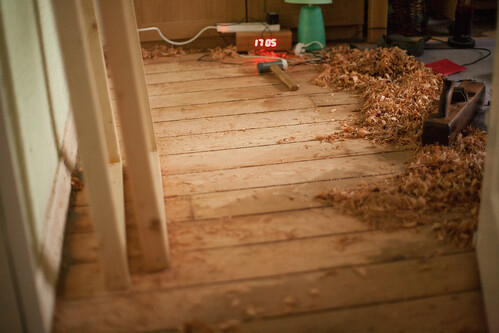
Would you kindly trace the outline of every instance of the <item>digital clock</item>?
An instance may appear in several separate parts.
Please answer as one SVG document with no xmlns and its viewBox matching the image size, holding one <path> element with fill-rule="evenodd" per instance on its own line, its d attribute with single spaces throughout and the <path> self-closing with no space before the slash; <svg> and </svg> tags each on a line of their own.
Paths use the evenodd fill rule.
<svg viewBox="0 0 499 333">
<path fill-rule="evenodd" d="M 292 47 L 292 35 L 290 29 L 283 29 L 277 32 L 266 32 L 262 34 L 262 32 L 240 32 L 236 33 L 236 46 L 238 52 L 256 51 L 263 50 L 270 50 L 274 51 L 283 50 L 290 50 Z"/>
<path fill-rule="evenodd" d="M 273 48 L 277 47 L 277 38 L 275 37 L 271 38 L 259 38 L 255 39 L 254 44 L 257 49 L 259 47 L 264 48 L 262 47 L 269 48 Z"/>
</svg>

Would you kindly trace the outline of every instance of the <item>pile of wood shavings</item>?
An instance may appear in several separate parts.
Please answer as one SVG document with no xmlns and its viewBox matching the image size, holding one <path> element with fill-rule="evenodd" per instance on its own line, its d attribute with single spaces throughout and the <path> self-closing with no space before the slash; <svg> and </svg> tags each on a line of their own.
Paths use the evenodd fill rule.
<svg viewBox="0 0 499 333">
<path fill-rule="evenodd" d="M 232 45 L 229 45 L 223 48 L 219 47 L 217 47 L 209 50 L 210 53 L 208 57 L 213 60 L 221 60 L 229 56 L 233 58 L 235 58 L 239 57 L 236 46 Z"/>
<path fill-rule="evenodd" d="M 467 128 L 450 147 L 436 145 L 421 147 L 422 122 L 432 113 L 436 113 L 442 82 L 441 77 L 434 74 L 415 58 L 407 55 L 404 50 L 396 49 L 356 50 L 338 49 L 326 55 L 329 60 L 323 71 L 315 80 L 317 84 L 339 90 L 349 89 L 363 95 L 364 102 L 357 119 L 342 124 L 344 131 L 334 133 L 330 136 L 317 138 L 322 141 L 332 142 L 346 138 L 366 138 L 375 143 L 392 143 L 412 148 L 419 148 L 404 172 L 380 182 L 346 190 L 335 189 L 330 192 L 319 195 L 319 199 L 325 200 L 345 213 L 361 217 L 377 228 L 392 229 L 422 225 L 431 225 L 431 229 L 437 232 L 438 238 L 463 247 L 471 246 L 473 234 L 477 227 L 483 169 L 485 157 L 485 136 L 483 132 Z"/>
<path fill-rule="evenodd" d="M 347 190 L 334 189 L 328 193 L 320 194 L 318 198 L 326 201 L 345 213 L 358 216 L 372 224 L 374 228 L 389 229 L 397 229 L 401 227 L 413 227 L 419 225 L 430 225 L 438 234 L 438 238 L 463 247 L 471 246 L 473 234 L 477 226 L 482 178 L 485 156 L 485 135 L 479 130 L 468 128 L 465 135 L 461 133 L 452 147 L 436 145 L 425 146 L 417 151 L 414 159 L 402 173 L 378 183 L 366 184 Z"/>
<path fill-rule="evenodd" d="M 364 138 L 369 139 L 376 143 L 391 143 L 414 147 L 419 146 L 423 121 L 436 110 L 442 86 L 441 76 L 433 73 L 414 57 L 407 55 L 405 51 L 398 48 L 380 48 L 368 50 L 337 48 L 323 55 L 327 62 L 323 67 L 323 70 L 313 82 L 319 85 L 337 90 L 351 90 L 361 94 L 364 101 L 359 117 L 353 122 L 346 122 L 342 124 L 344 131 L 334 134 L 347 138 Z"/>
<path fill-rule="evenodd" d="M 146 48 L 142 48 L 142 59 L 157 59 L 163 57 L 168 57 L 184 55 L 191 52 L 187 52 L 181 47 L 168 46 L 163 44 L 156 44 L 151 47 Z"/>
</svg>

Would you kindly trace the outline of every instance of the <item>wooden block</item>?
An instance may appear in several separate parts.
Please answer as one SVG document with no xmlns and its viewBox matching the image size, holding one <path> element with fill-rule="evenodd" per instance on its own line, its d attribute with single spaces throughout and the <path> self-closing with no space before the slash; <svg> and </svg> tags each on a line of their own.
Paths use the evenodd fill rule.
<svg viewBox="0 0 499 333">
<path fill-rule="evenodd" d="M 278 32 L 274 32 L 270 33 L 266 32 L 263 33 L 259 32 L 240 32 L 236 33 L 236 46 L 238 52 L 254 51 L 267 50 L 274 50 L 272 51 L 281 50 L 291 50 L 292 46 L 292 35 L 291 30 L 287 29 L 283 29 Z"/>
</svg>

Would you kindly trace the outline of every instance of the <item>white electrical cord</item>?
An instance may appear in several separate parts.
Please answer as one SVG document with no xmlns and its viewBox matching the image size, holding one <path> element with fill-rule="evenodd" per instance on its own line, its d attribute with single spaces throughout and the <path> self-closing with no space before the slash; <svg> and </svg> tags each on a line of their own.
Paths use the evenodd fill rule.
<svg viewBox="0 0 499 333">
<path fill-rule="evenodd" d="M 211 29 L 217 29 L 217 27 L 215 26 L 207 26 L 201 30 L 192 38 L 188 40 L 182 42 L 178 42 L 172 41 L 165 37 L 162 33 L 160 29 L 156 27 L 151 27 L 138 29 L 139 32 L 146 31 L 157 31 L 160 36 L 165 42 L 178 46 L 185 45 L 192 42 L 198 38 L 204 31 Z"/>
<path fill-rule="evenodd" d="M 304 47 L 307 47 L 313 44 L 318 44 L 323 50 L 324 48 L 324 46 L 318 41 L 312 41 L 312 42 L 305 44 Z"/>
</svg>

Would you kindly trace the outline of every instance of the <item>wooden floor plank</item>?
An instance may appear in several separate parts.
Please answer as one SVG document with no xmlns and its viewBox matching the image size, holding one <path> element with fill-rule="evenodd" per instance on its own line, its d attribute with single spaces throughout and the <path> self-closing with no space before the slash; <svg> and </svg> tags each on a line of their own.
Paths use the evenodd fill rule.
<svg viewBox="0 0 499 333">
<path fill-rule="evenodd" d="M 146 83 L 149 85 L 176 82 L 185 82 L 211 78 L 211 79 L 220 78 L 239 77 L 256 75 L 257 73 L 256 69 L 252 66 L 234 66 L 233 70 L 227 70 L 227 68 L 208 68 L 187 70 L 172 76 L 171 72 L 154 72 L 146 74 Z"/>
<path fill-rule="evenodd" d="M 176 249 L 187 250 L 210 248 L 220 246 L 238 246 L 242 245 L 320 236 L 326 234 L 343 234 L 370 230 L 370 226 L 352 217 L 338 214 L 336 210 L 330 207 L 322 208 L 281 212 L 207 220 L 190 223 L 175 223 L 170 225 L 171 243 Z"/>
<path fill-rule="evenodd" d="M 418 227 L 389 232 L 374 229 L 367 223 L 342 215 L 315 197 L 333 188 L 346 188 L 383 180 L 402 169 L 411 152 L 396 147 L 378 146 L 363 140 L 338 140 L 332 144 L 319 142 L 316 138 L 342 130 L 341 123 L 362 106 L 360 96 L 344 92 L 332 92 L 309 83 L 318 70 L 312 66 L 290 67 L 289 72 L 300 84 L 299 91 L 291 92 L 271 75 L 257 75 L 254 70 L 256 59 L 247 64 L 234 65 L 197 60 L 201 54 L 144 61 L 162 168 L 170 243 L 172 247 L 172 268 L 153 274 L 143 274 L 141 253 L 135 230 L 133 212 L 127 209 L 127 235 L 129 263 L 133 273 L 131 290 L 119 292 L 105 291 L 85 188 L 76 197 L 75 208 L 68 220 L 69 236 L 65 259 L 67 267 L 58 301 L 54 331 L 175 331 L 187 321 L 202 322 L 217 330 L 232 327 L 239 332 L 422 331 L 486 331 L 475 253 L 439 242 L 429 228 Z M 222 62 L 246 63 L 247 59 L 226 58 Z"/>
<path fill-rule="evenodd" d="M 172 249 L 172 265 L 170 270 L 155 274 L 136 274 L 141 271 L 140 258 L 131 258 L 132 279 L 134 290 L 149 291 L 173 288 L 267 277 L 313 270 L 380 263 L 403 259 L 423 258 L 437 254 L 461 253 L 462 249 L 440 243 L 432 234 L 415 232 L 410 230 L 400 230 L 390 233 L 383 231 L 370 231 L 359 233 L 354 244 L 341 248 L 345 235 L 326 236 L 233 247 L 228 247 L 184 252 Z M 103 288 L 99 263 L 70 265 L 66 277 L 64 295 L 65 299 L 85 298 L 109 293 Z"/>
<path fill-rule="evenodd" d="M 303 320 L 304 316 L 315 316 L 314 312 L 322 311 L 330 316 L 322 316 L 321 321 L 331 324 L 337 322 L 332 316 L 332 311 L 355 311 L 355 309 L 344 309 L 352 306 L 378 304 L 384 302 L 391 302 L 415 298 L 430 297 L 444 293 L 457 293 L 478 288 L 479 280 L 476 270 L 476 259 L 471 252 L 441 257 L 393 262 L 379 265 L 362 266 L 365 276 L 350 268 L 331 269 L 252 281 L 235 282 L 218 285 L 192 287 L 188 289 L 171 289 L 158 292 L 154 294 L 130 292 L 115 298 L 99 298 L 83 301 L 69 301 L 61 307 L 55 319 L 57 331 L 72 331 L 76 329 L 91 331 L 96 328 L 104 330 L 123 331 L 161 330 L 167 328 L 176 328 L 177 325 L 194 320 L 217 326 L 226 319 L 240 320 L 242 324 L 239 328 L 251 332 L 258 332 L 266 326 L 277 328 L 284 323 L 271 324 L 276 321 L 299 320 L 301 326 L 306 322 L 318 324 L 317 320 Z M 479 318 L 483 319 L 483 307 L 477 292 L 472 303 L 460 298 L 455 299 L 454 306 L 460 305 L 473 314 L 481 311 Z M 286 305 L 285 300 L 291 298 L 295 299 L 295 304 Z M 279 319 L 270 318 L 285 314 L 287 317 Z M 406 318 L 403 312 L 396 311 L 402 318 Z M 300 330 L 300 332 L 316 332 L 313 330 Z M 348 325 L 352 321 L 345 321 L 343 325 Z M 262 317 L 268 318 L 265 322 L 261 322 Z M 273 332 L 288 332 L 284 329 Z M 425 304 L 430 310 L 435 308 Z M 149 305 L 158 304 L 154 308 Z"/>
<path fill-rule="evenodd" d="M 336 144 L 332 144 L 318 141 L 304 142 L 296 142 L 286 143 L 257 147 L 250 147 L 230 150 L 231 159 L 226 159 L 227 151 L 216 151 L 170 155 L 160 155 L 162 165 L 168 166 L 165 174 L 173 175 L 175 174 L 207 171 L 236 168 L 292 162 L 305 161 L 313 159 L 317 160 L 327 158 L 353 156 L 401 150 L 401 148 L 394 147 L 374 146 L 368 141 L 359 139 L 357 140 L 340 141 Z"/>
<path fill-rule="evenodd" d="M 331 93 L 312 94 L 308 96 L 299 95 L 295 96 L 277 97 L 239 101 L 220 102 L 207 104 L 182 106 L 152 109 L 152 115 L 155 122 L 192 119 L 208 118 L 242 114 L 259 113 L 273 111 L 295 110 L 299 109 L 312 108 L 320 106 L 353 105 L 360 105 L 359 97 L 345 92 L 330 94 Z M 335 108 L 330 108 L 331 113 L 334 113 Z M 321 98 L 316 101 L 314 97 Z"/>
<path fill-rule="evenodd" d="M 273 74 L 267 73 L 260 74 L 257 72 L 256 65 L 246 65 L 244 66 L 235 66 L 230 70 L 223 68 L 208 68 L 184 71 L 173 75 L 170 73 L 153 73 L 146 75 L 146 82 L 148 85 L 149 92 L 155 95 L 154 90 L 149 90 L 158 86 L 165 88 L 170 87 L 182 87 L 187 88 L 189 83 L 193 83 L 194 87 L 199 85 L 199 88 L 206 88 L 199 84 L 199 80 L 206 80 L 206 83 L 209 85 L 211 81 L 216 80 L 215 82 L 223 82 L 230 78 L 235 81 L 244 79 L 246 76 L 246 82 L 251 82 L 248 80 L 253 79 L 255 83 L 259 81 L 258 76 L 265 81 L 269 80 L 268 76 Z M 290 67 L 286 70 L 289 75 L 293 76 L 293 73 L 304 72 L 319 74 L 310 66 L 298 66 L 296 67 Z M 168 93 L 172 93 L 167 89 L 164 90 Z M 224 79 L 223 81 L 218 79 Z"/>
<path fill-rule="evenodd" d="M 217 192 L 205 194 L 197 194 L 190 196 L 176 196 L 165 199 L 165 203 L 168 221 L 172 223 L 188 221 L 220 218 L 288 211 L 293 211 L 303 209 L 324 207 L 326 203 L 316 199 L 316 195 L 330 190 L 334 188 L 345 188 L 371 182 L 381 181 L 387 176 L 352 178 L 336 180 L 318 181 L 311 183 L 305 183 L 273 186 L 223 192 Z M 77 217 L 82 214 L 88 214 L 88 202 L 83 194 L 78 202 L 77 209 L 73 214 L 78 223 L 70 222 L 75 225 L 70 229 L 76 232 L 86 232 L 91 230 L 90 223 L 82 223 Z"/>
<path fill-rule="evenodd" d="M 188 61 L 180 61 L 149 63 L 144 66 L 145 74 L 158 73 L 169 73 L 179 75 L 181 75 L 181 72 L 201 69 L 216 68 L 225 68 L 230 70 L 237 66 L 238 67 L 243 65 L 225 64 L 221 62 L 205 61 L 199 61 L 192 59 Z"/>
<path fill-rule="evenodd" d="M 218 117 L 242 114 L 247 114 L 274 111 L 291 110 L 309 108 L 313 108 L 317 106 L 309 96 L 290 96 L 286 97 L 271 98 L 243 101 L 222 102 L 200 105 L 194 105 L 178 107 L 158 108 L 152 110 L 152 116 L 154 122 L 196 119 Z"/>
<path fill-rule="evenodd" d="M 385 153 L 343 157 L 276 164 L 223 170 L 171 175 L 163 175 L 164 193 L 165 197 L 180 195 L 207 193 L 232 190 L 302 183 L 349 178 L 354 178 L 399 172 L 403 169 L 403 164 L 412 154 L 411 150 Z"/>
<path fill-rule="evenodd" d="M 147 88 L 149 96 L 164 96 L 176 94 L 196 92 L 220 90 L 232 88 L 261 87 L 265 89 L 266 86 L 282 84 L 274 74 L 270 73 L 264 73 L 250 76 L 239 76 L 212 78 L 213 77 L 201 77 L 196 80 L 190 81 L 171 82 L 149 85 Z M 292 76 L 299 83 L 304 83 L 309 81 L 314 78 L 317 74 L 309 71 L 296 71 L 288 75 Z"/>
<path fill-rule="evenodd" d="M 357 105 L 341 105 L 335 107 L 335 111 L 331 113 L 331 108 L 327 107 L 295 110 L 277 111 L 253 114 L 247 114 L 221 117 L 211 118 L 182 120 L 171 122 L 157 122 L 154 124 L 156 135 L 160 137 L 174 136 L 175 137 L 186 135 L 221 132 L 239 130 L 246 130 L 258 128 L 274 127 L 292 125 L 296 125 L 305 123 L 330 122 L 345 120 L 353 111 L 357 110 Z"/>
<path fill-rule="evenodd" d="M 215 133 L 199 134 L 193 134 L 192 136 L 170 137 L 158 137 L 158 146 L 163 154 L 174 154 L 223 150 L 228 150 L 237 148 L 254 147 L 272 145 L 282 142 L 304 142 L 316 140 L 317 136 L 326 136 L 342 130 L 339 122 L 328 122 L 308 124 L 287 125 L 280 127 L 260 128 L 241 131 L 227 131 Z"/>
<path fill-rule="evenodd" d="M 276 78 L 270 74 L 266 73 L 259 76 L 245 76 L 226 78 L 208 78 L 203 80 L 175 82 L 150 85 L 147 88 L 150 97 L 155 96 L 165 96 L 177 94 L 198 92 L 219 90 L 237 88 L 260 87 L 263 89 L 267 86 L 280 84 L 279 83 Z"/>
<path fill-rule="evenodd" d="M 169 223 L 168 228 L 171 247 L 180 250 L 196 250 L 220 247 L 238 246 L 259 243 L 282 241 L 293 239 L 315 237 L 327 234 L 343 234 L 371 230 L 370 226 L 352 217 L 338 214 L 332 207 L 326 207 L 310 210 L 301 210 L 226 218 L 222 218 L 186 223 Z M 97 261 L 97 242 L 96 237 L 92 230 L 92 225 L 89 214 L 82 214 L 78 223 L 78 228 L 69 235 L 69 254 L 73 264 Z M 128 246 L 130 249 L 129 254 L 136 256 L 140 254 L 137 241 L 136 229 L 129 225 L 127 229 Z"/>
<path fill-rule="evenodd" d="M 163 56 L 155 58 L 143 59 L 143 63 L 146 68 L 152 66 L 150 65 L 155 65 L 162 66 L 162 64 L 173 63 L 177 63 L 190 62 L 197 61 L 201 56 L 205 55 L 205 53 L 199 52 L 194 52 L 192 53 L 182 54 L 167 56 Z"/>
<path fill-rule="evenodd" d="M 206 91 L 186 93 L 162 96 L 150 96 L 151 108 L 161 108 L 175 106 L 182 106 L 213 103 L 220 102 L 237 101 L 286 96 L 292 96 L 319 93 L 323 93 L 327 90 L 324 88 L 313 85 L 306 84 L 302 82 L 299 89 L 295 91 L 290 91 L 287 87 L 280 83 L 276 83 L 271 85 L 256 87 L 233 88 L 221 90 L 217 90 L 217 94 L 212 91 Z"/>
<path fill-rule="evenodd" d="M 359 184 L 383 180 L 386 176 L 377 176 L 379 177 L 352 178 L 319 182 L 286 185 L 211 193 L 207 194 L 192 195 L 191 200 L 191 212 L 185 212 L 177 211 L 175 216 L 170 215 L 170 220 L 178 222 L 185 221 L 188 215 L 195 220 L 237 216 L 246 215 L 259 214 L 309 208 L 316 208 L 325 206 L 324 202 L 317 200 L 316 196 L 321 193 L 329 191 L 333 188 L 346 188 L 359 185 Z"/>
<path fill-rule="evenodd" d="M 371 306 L 365 306 L 354 309 L 345 309 L 337 311 L 331 311 L 301 316 L 288 316 L 273 320 L 254 322 L 238 326 L 238 332 L 291 332 L 387 332 L 396 331 L 405 332 L 487 332 L 487 328 L 481 294 L 478 290 L 453 294 L 433 297 L 385 304 L 378 304 Z"/>
</svg>

